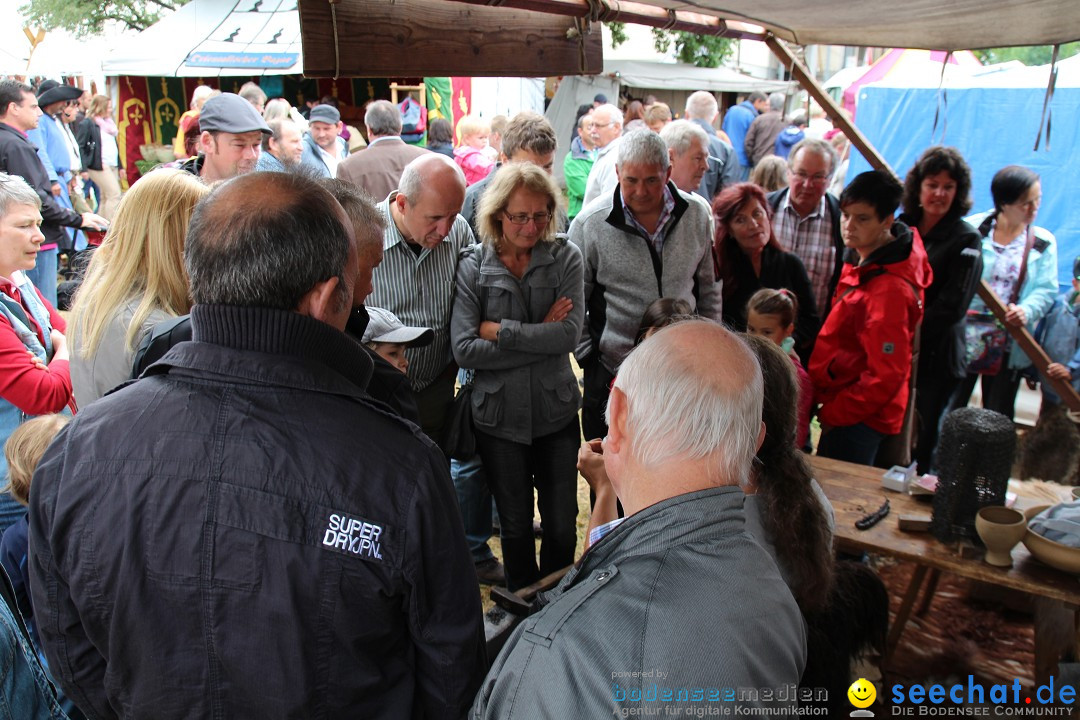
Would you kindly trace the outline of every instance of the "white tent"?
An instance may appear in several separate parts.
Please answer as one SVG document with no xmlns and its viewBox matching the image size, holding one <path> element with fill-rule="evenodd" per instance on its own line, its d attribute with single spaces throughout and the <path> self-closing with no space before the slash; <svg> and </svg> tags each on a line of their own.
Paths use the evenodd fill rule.
<svg viewBox="0 0 1080 720">
<path fill-rule="evenodd" d="M 767 93 L 775 91 L 786 91 L 791 86 L 790 82 L 779 80 L 765 80 L 749 76 L 728 68 L 704 68 L 678 63 L 631 60 L 605 60 L 603 74 L 612 76 L 619 84 L 638 89 L 657 89 L 748 93 L 755 90 Z"/>
<path fill-rule="evenodd" d="M 104 74 L 111 76 L 126 75 L 176 77 L 256 76 L 303 73 L 303 64 L 299 22 L 296 0 L 193 0 L 114 50 L 103 62 Z"/>
</svg>

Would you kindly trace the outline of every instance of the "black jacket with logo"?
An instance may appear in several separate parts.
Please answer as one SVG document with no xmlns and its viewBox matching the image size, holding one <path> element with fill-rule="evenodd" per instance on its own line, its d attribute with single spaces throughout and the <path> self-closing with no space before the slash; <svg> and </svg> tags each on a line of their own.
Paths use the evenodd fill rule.
<svg viewBox="0 0 1080 720">
<path fill-rule="evenodd" d="M 468 708 L 486 669 L 479 595 L 447 466 L 440 450 L 415 427 L 364 399 L 372 363 L 352 339 L 322 323 L 289 311 L 200 305 L 192 310 L 193 341 L 175 346 L 138 381 L 84 408 L 53 445 L 36 473 L 31 500 L 31 582 L 45 654 L 58 683 L 90 718 L 461 718 Z"/>
</svg>

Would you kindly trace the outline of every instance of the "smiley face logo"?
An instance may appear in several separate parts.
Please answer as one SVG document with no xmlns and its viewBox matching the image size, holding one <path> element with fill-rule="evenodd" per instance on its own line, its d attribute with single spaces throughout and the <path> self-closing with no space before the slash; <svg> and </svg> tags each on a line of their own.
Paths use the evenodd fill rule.
<svg viewBox="0 0 1080 720">
<path fill-rule="evenodd" d="M 861 678 L 851 684 L 848 690 L 847 695 L 850 702 L 854 707 L 862 709 L 868 707 L 873 704 L 876 698 L 876 690 L 875 686 L 864 678 Z"/>
</svg>

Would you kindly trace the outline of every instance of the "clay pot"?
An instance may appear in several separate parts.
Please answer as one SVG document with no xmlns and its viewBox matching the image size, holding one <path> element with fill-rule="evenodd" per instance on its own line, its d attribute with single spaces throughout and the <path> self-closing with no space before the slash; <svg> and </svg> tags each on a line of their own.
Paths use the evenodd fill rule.
<svg viewBox="0 0 1080 720">
<path fill-rule="evenodd" d="M 1012 565 L 1011 550 L 1027 533 L 1027 520 L 1022 512 L 1001 506 L 987 506 L 978 511 L 975 523 L 976 530 L 986 547 L 985 561 L 989 564 L 1000 567 L 1008 567 Z"/>
</svg>

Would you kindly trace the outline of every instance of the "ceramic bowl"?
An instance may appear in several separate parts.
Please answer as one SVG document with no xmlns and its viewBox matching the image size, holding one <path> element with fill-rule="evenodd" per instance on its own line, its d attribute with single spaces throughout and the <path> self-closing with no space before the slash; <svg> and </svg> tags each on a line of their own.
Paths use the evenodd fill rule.
<svg viewBox="0 0 1080 720">
<path fill-rule="evenodd" d="M 1068 573 L 1080 574 L 1080 548 L 1071 547 L 1048 539 L 1029 529 L 1023 539 L 1023 543 L 1034 557 L 1045 564 Z M 1048 507 L 1048 504 L 1031 508 L 1025 513 L 1029 519 Z"/>
<path fill-rule="evenodd" d="M 976 530 L 986 547 L 985 561 L 989 564 L 1000 567 L 1008 567 L 1012 565 L 1011 552 L 1012 548 L 1023 539 L 1027 530 L 1027 518 L 1020 511 L 1001 506 L 989 506 L 980 509 L 976 516 L 975 524 Z"/>
</svg>

